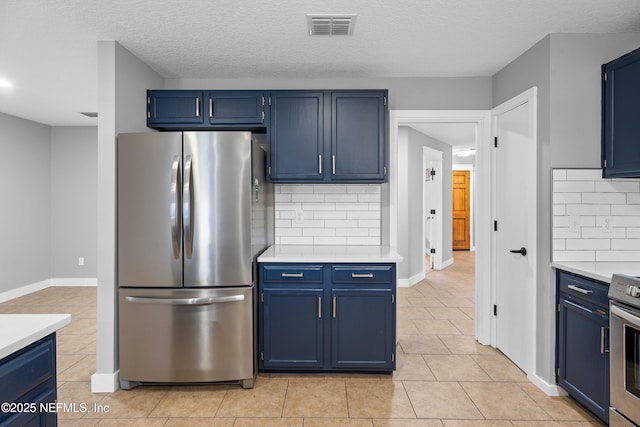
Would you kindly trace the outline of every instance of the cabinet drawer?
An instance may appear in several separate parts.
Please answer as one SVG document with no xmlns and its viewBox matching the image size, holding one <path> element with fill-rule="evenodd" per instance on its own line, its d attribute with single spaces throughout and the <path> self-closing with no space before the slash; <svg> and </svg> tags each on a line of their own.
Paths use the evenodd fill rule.
<svg viewBox="0 0 640 427">
<path fill-rule="evenodd" d="M 10 402 L 15 401 L 31 390 L 55 376 L 55 345 L 54 336 L 50 335 L 18 352 L 5 358 L 0 361 L 0 402 Z"/>
<path fill-rule="evenodd" d="M 608 307 L 608 288 L 607 284 L 560 270 L 558 272 L 558 290 L 565 298 L 574 299 L 578 299 L 596 304 L 606 308 Z"/>
<path fill-rule="evenodd" d="M 300 265 L 292 264 L 290 265 L 264 265 L 262 268 L 262 281 L 265 283 L 323 283 L 323 269 L 322 265 Z"/>
<path fill-rule="evenodd" d="M 334 265 L 332 268 L 332 283 L 379 283 L 381 284 L 392 283 L 395 278 L 395 271 L 392 265 L 360 265 L 338 266 Z"/>
</svg>

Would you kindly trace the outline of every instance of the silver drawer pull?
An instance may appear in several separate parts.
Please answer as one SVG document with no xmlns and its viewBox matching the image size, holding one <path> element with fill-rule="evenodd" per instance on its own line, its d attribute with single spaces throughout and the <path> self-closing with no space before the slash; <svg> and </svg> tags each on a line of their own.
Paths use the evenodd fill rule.
<svg viewBox="0 0 640 427">
<path fill-rule="evenodd" d="M 590 290 L 584 289 L 580 287 L 573 285 L 568 285 L 568 288 L 577 292 L 587 295 L 592 294 L 592 291 Z"/>
<path fill-rule="evenodd" d="M 375 274 L 371 273 L 351 273 L 351 277 L 354 278 L 373 278 Z"/>
<path fill-rule="evenodd" d="M 601 327 L 600 336 L 600 350 L 601 354 L 605 354 L 610 352 L 610 350 L 606 348 L 606 334 L 609 328 L 604 326 Z"/>
<path fill-rule="evenodd" d="M 320 296 L 319 295 L 317 300 L 318 304 L 318 317 L 319 319 L 322 318 L 322 297 Z"/>
<path fill-rule="evenodd" d="M 304 273 L 282 273 L 281 276 L 283 278 L 302 278 L 304 277 Z"/>
</svg>

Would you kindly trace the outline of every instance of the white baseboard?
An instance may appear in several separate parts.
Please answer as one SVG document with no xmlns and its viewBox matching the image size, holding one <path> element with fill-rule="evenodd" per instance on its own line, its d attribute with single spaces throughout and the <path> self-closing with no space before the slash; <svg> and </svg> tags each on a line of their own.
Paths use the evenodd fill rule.
<svg viewBox="0 0 640 427">
<path fill-rule="evenodd" d="M 398 287 L 410 287 L 421 281 L 425 278 L 425 274 L 422 272 L 419 273 L 407 279 L 398 279 L 397 284 Z"/>
<path fill-rule="evenodd" d="M 546 395 L 551 396 L 566 396 L 568 395 L 566 391 L 556 384 L 551 384 L 547 382 L 537 375 L 533 373 L 532 375 L 528 375 L 528 379 L 535 385 L 543 391 Z"/>
<path fill-rule="evenodd" d="M 119 389 L 119 370 L 114 373 L 94 373 L 91 377 L 91 392 L 93 393 L 114 392 Z"/>
<path fill-rule="evenodd" d="M 45 280 L 6 291 L 0 293 L 0 303 L 4 302 L 27 295 L 31 293 L 39 291 L 47 288 L 51 286 L 51 279 Z"/>
<path fill-rule="evenodd" d="M 0 303 L 8 301 L 17 298 L 54 286 L 63 287 L 61 286 L 78 287 L 97 287 L 97 278 L 52 278 L 6 291 L 0 293 Z"/>
<path fill-rule="evenodd" d="M 452 258 L 446 259 L 448 260 L 443 260 L 442 263 L 441 269 L 447 268 L 447 267 L 451 266 L 454 262 L 453 256 Z"/>
<path fill-rule="evenodd" d="M 89 277 L 90 278 L 54 278 L 50 279 L 52 283 L 51 286 L 64 287 L 97 287 L 97 278 L 93 278 Z"/>
</svg>

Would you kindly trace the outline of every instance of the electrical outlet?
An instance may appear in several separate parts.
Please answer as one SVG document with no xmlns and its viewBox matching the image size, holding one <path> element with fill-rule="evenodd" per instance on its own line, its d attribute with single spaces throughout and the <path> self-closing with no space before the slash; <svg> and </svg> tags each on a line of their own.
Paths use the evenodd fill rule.
<svg viewBox="0 0 640 427">
<path fill-rule="evenodd" d="M 304 222 L 304 212 L 302 208 L 297 208 L 295 211 L 295 216 L 294 223 L 297 224 L 303 224 Z"/>
<path fill-rule="evenodd" d="M 576 215 L 573 215 L 569 216 L 569 228 L 570 232 L 579 232 L 580 230 L 580 216 Z"/>
<path fill-rule="evenodd" d="M 79 257 L 78 260 L 78 265 L 80 266 L 84 266 L 85 260 L 85 258 L 83 257 Z"/>
<path fill-rule="evenodd" d="M 603 218 L 602 227 L 602 231 L 606 233 L 612 233 L 613 229 L 612 218 L 609 216 Z"/>
</svg>

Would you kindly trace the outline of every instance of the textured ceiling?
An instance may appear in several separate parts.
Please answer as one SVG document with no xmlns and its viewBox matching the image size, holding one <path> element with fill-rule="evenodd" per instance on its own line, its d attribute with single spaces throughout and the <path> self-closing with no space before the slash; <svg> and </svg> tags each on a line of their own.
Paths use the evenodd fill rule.
<svg viewBox="0 0 640 427">
<path fill-rule="evenodd" d="M 137 0 L 0 0 L 0 77 L 14 82 L 14 88 L 0 88 L 0 111 L 52 125 L 96 124 L 96 120 L 83 117 L 77 112 L 97 110 L 97 40 L 116 40 L 165 77 L 208 78 L 236 78 L 267 77 L 282 78 L 477 76 L 490 76 L 549 33 L 599 33 L 640 32 L 640 0 L 326 0 L 322 2 L 306 0 L 188 0 L 176 1 Z M 310 13 L 357 14 L 354 37 L 308 37 L 305 16 Z"/>
</svg>

